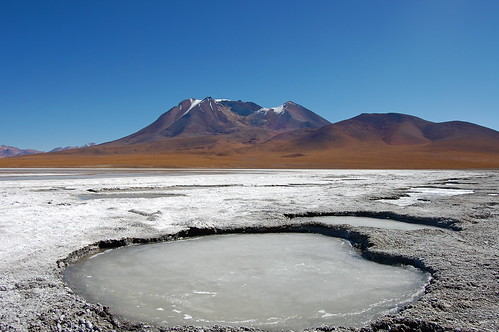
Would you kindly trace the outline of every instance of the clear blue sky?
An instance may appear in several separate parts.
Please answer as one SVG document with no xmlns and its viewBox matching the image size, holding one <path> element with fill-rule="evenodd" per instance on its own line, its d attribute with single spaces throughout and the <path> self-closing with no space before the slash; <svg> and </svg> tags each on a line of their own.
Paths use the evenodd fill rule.
<svg viewBox="0 0 499 332">
<path fill-rule="evenodd" d="M 0 0 L 0 144 L 45 150 L 58 146 L 79 145 L 89 142 L 100 143 L 125 136 L 144 127 L 183 99 L 211 97 L 251 101 L 267 107 L 277 106 L 289 100 L 299 103 L 334 123 L 364 113 L 401 112 L 437 122 L 456 120 L 468 121 L 499 130 L 499 1 L 468 0 L 428 1 L 324 0 L 301 1 L 287 0 L 172 1 L 136 0 Z"/>
</svg>

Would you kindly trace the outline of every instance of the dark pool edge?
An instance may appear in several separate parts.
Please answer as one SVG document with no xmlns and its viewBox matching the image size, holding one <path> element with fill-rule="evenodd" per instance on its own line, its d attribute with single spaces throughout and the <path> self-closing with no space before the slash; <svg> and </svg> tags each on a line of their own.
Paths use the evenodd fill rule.
<svg viewBox="0 0 499 332">
<path fill-rule="evenodd" d="M 117 248 L 132 245 L 137 245 L 157 243 L 173 241 L 181 239 L 202 236 L 233 234 L 252 234 L 275 233 L 308 233 L 321 234 L 327 236 L 344 239 L 352 243 L 355 248 L 360 250 L 362 257 L 378 263 L 392 265 L 397 264 L 410 265 L 430 273 L 436 272 L 430 267 L 425 265 L 423 261 L 416 257 L 412 257 L 379 251 L 372 251 L 368 249 L 375 245 L 370 240 L 368 235 L 353 229 L 347 225 L 330 225 L 317 222 L 311 222 L 307 223 L 279 225 L 280 226 L 261 226 L 239 227 L 215 228 L 217 227 L 205 228 L 192 227 L 175 233 L 146 238 L 134 237 L 126 237 L 119 239 L 112 239 L 102 240 L 86 246 L 71 253 L 65 258 L 57 261 L 57 267 L 63 268 L 70 264 L 74 263 L 83 258 L 97 253 L 103 250 Z"/>
<path fill-rule="evenodd" d="M 58 268 L 72 263 L 85 256 L 94 254 L 103 249 L 111 249 L 129 245 L 145 244 L 172 241 L 180 238 L 220 234 L 266 233 L 287 232 L 312 232 L 322 234 L 320 230 L 324 230 L 324 235 L 341 238 L 348 240 L 356 247 L 360 248 L 363 255 L 367 255 L 367 248 L 374 245 L 369 240 L 369 236 L 359 231 L 353 230 L 353 226 L 343 225 L 330 225 L 319 222 L 305 222 L 298 224 L 292 223 L 293 218 L 306 217 L 335 216 L 346 216 L 367 217 L 381 219 L 389 219 L 407 223 L 427 225 L 458 231 L 463 230 L 458 219 L 435 217 L 422 217 L 396 213 L 389 211 L 338 211 L 332 212 L 312 211 L 303 213 L 286 213 L 282 215 L 292 222 L 276 226 L 213 227 L 200 228 L 192 227 L 173 233 L 166 234 L 155 237 L 126 237 L 119 239 L 108 239 L 98 241 L 72 252 L 65 258 L 57 261 Z M 402 264 L 411 265 L 432 273 L 430 268 L 412 258 L 408 261 L 401 256 L 396 258 L 392 262 L 379 251 L 369 257 L 373 260 L 379 257 L 377 262 L 387 264 Z M 387 256 L 394 256 L 390 252 Z"/>
<path fill-rule="evenodd" d="M 97 253 L 103 250 L 117 248 L 130 245 L 148 244 L 172 241 L 181 239 L 202 236 L 229 234 L 250 234 L 273 233 L 315 233 L 347 240 L 359 251 L 362 257 L 378 263 L 392 265 L 400 264 L 413 266 L 431 275 L 430 281 L 424 288 L 419 298 L 428 292 L 428 287 L 433 281 L 433 274 L 437 271 L 429 266 L 420 258 L 386 252 L 382 250 L 373 250 L 374 243 L 370 240 L 370 236 L 347 225 L 329 225 L 317 222 L 295 224 L 291 223 L 277 226 L 221 227 L 213 227 L 205 228 L 191 227 L 175 233 L 146 238 L 136 237 L 126 237 L 119 239 L 110 239 L 98 241 L 72 252 L 67 257 L 56 261 L 62 279 L 65 267 L 83 258 Z M 387 314 L 361 328 L 333 326 L 311 327 L 310 331 L 383 331 L 387 329 L 394 331 L 443 331 L 447 330 L 435 323 L 417 319 L 391 317 Z M 102 315 L 108 316 L 108 320 L 119 330 L 126 331 L 223 331 L 267 331 L 261 329 L 249 327 L 217 326 L 175 326 L 171 327 L 159 326 L 141 322 L 135 322 L 120 318 L 110 313 L 107 307 L 100 304 L 88 304 L 96 307 Z M 388 212 L 348 211 L 346 212 L 310 212 L 303 214 L 284 214 L 291 221 L 294 217 L 313 216 L 354 216 L 388 218 L 400 221 L 425 224 L 456 230 L 462 230 L 457 224 L 458 220 L 446 218 L 433 218 L 415 217 Z M 399 308 L 397 312 L 403 311 L 406 307 L 411 305 L 414 301 Z"/>
</svg>

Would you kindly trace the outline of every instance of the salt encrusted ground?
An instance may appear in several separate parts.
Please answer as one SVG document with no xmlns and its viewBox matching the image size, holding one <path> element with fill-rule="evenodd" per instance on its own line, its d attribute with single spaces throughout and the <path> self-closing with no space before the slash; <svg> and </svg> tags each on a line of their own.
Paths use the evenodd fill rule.
<svg viewBox="0 0 499 332">
<path fill-rule="evenodd" d="M 188 227 L 207 228 L 246 227 L 272 227 L 295 222 L 284 215 L 311 212 L 384 212 L 433 219 L 456 219 L 461 230 L 427 230 L 405 231 L 351 228 L 367 236 L 370 244 L 367 254 L 385 254 L 389 257 L 406 257 L 419 261 L 432 271 L 434 279 L 421 299 L 399 313 L 385 317 L 364 328 L 368 330 L 429 331 L 436 330 L 499 331 L 499 208 L 499 173 L 495 171 L 311 171 L 307 170 L 279 171 L 259 170 L 233 171 L 137 172 L 136 176 L 123 176 L 123 171 L 98 172 L 93 170 L 77 171 L 72 170 L 62 171 L 44 170 L 45 176 L 13 179 L 0 170 L 0 313 L 0 331 L 157 330 L 161 328 L 119 321 L 101 306 L 88 304 L 65 287 L 57 261 L 63 260 L 72 252 L 101 240 L 130 237 L 145 238 L 175 233 Z M 450 188 L 472 190 L 472 194 L 427 197 L 407 206 L 399 206 L 379 199 L 396 198 L 417 187 Z M 176 330 L 195 330 L 194 326 Z M 74 174 L 91 174 L 81 178 Z M 203 329 L 219 331 L 225 328 Z"/>
</svg>

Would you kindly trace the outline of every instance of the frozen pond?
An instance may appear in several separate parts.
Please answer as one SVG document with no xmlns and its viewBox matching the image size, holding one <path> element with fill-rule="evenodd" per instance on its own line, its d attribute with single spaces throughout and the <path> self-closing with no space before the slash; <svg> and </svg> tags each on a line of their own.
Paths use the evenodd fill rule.
<svg viewBox="0 0 499 332">
<path fill-rule="evenodd" d="M 125 247 L 104 252 L 70 267 L 66 270 L 65 280 L 75 291 L 91 302 L 98 302 L 109 306 L 112 312 L 128 319 L 173 325 L 217 325 L 250 326 L 273 330 L 290 329 L 298 330 L 323 325 L 362 326 L 367 322 L 415 299 L 422 291 L 430 276 L 412 267 L 383 265 L 361 258 L 348 241 L 316 234 L 278 233 L 273 234 L 215 235 L 164 243 Z"/>
<path fill-rule="evenodd" d="M 384 219 L 368 217 L 348 216 L 319 216 L 317 217 L 303 217 L 295 218 L 294 220 L 302 222 L 319 222 L 327 224 L 338 225 L 346 224 L 357 227 L 361 226 L 366 227 L 372 227 L 388 229 L 403 230 L 433 229 L 443 229 L 438 227 L 414 223 L 405 222 L 388 219 Z"/>
</svg>

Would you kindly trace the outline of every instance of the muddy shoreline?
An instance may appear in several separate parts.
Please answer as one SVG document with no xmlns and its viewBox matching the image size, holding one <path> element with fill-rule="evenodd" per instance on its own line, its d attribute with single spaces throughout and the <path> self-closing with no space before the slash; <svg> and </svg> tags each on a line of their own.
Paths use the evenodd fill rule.
<svg viewBox="0 0 499 332">
<path fill-rule="evenodd" d="M 265 197 L 271 197 L 277 192 L 283 195 L 279 204 L 262 207 L 261 202 L 248 203 L 248 199 L 262 194 L 249 186 L 243 198 L 235 198 L 236 191 L 222 194 L 225 202 L 237 200 L 237 204 L 246 208 L 248 223 L 230 223 L 234 216 L 228 212 L 212 222 L 196 222 L 192 220 L 178 225 L 162 219 L 167 212 L 181 220 L 182 213 L 164 208 L 159 220 L 145 220 L 145 216 L 127 213 L 119 205 L 108 207 L 101 221 L 82 229 L 80 224 L 67 234 L 53 234 L 52 238 L 34 241 L 33 250 L 23 255 L 25 248 L 18 249 L 19 257 L 4 257 L 0 285 L 0 331 L 257 331 L 246 327 L 201 327 L 189 326 L 169 327 L 153 326 L 138 322 L 128 322 L 112 315 L 107 307 L 87 303 L 64 284 L 62 274 L 65 266 L 81 257 L 105 248 L 172 240 L 183 237 L 227 233 L 245 233 L 294 231 L 299 232 L 316 232 L 349 240 L 368 259 L 387 264 L 409 264 L 430 272 L 432 280 L 419 300 L 408 305 L 402 311 L 385 316 L 360 329 L 327 326 L 309 329 L 320 331 L 493 331 L 499 330 L 499 258 L 498 229 L 499 217 L 497 192 L 499 177 L 496 172 L 428 172 L 423 182 L 420 172 L 397 174 L 388 189 L 381 176 L 377 183 L 366 183 L 366 189 L 350 197 L 337 196 L 347 185 L 325 187 L 323 180 L 332 177 L 326 173 L 312 174 L 321 180 L 316 184 L 309 183 L 306 173 L 297 173 L 309 188 L 310 195 L 291 202 L 298 193 L 275 186 Z M 405 221 L 440 226 L 441 230 L 396 231 L 372 228 L 315 223 L 297 224 L 294 216 L 351 215 L 390 218 Z M 376 202 L 380 191 L 384 197 L 401 196 L 406 188 L 418 181 L 422 185 L 434 185 L 451 179 L 461 188 L 474 190 L 475 194 L 443 198 L 435 198 L 404 207 Z M 88 183 L 70 183 L 77 188 L 52 197 L 49 205 L 46 197 L 40 197 L 40 209 L 30 210 L 28 203 L 18 216 L 31 211 L 41 214 L 55 207 L 54 215 L 79 204 L 74 196 L 88 189 Z M 119 220 L 102 228 L 102 220 L 110 221 L 117 210 L 124 215 Z M 218 183 L 199 192 L 204 195 L 224 187 Z M 164 199 L 195 199 L 189 191 L 185 197 L 169 197 Z M 7 185 L 0 192 L 5 195 L 16 191 Z M 312 194 L 316 191 L 322 191 L 319 204 Z M 51 185 L 38 182 L 36 189 Z M 9 213 L 4 213 L 1 220 L 9 219 Z M 29 224 L 31 230 L 36 233 L 36 225 Z M 83 209 L 97 207 L 81 205 Z M 168 223 L 169 229 L 160 228 Z M 0 224 L 7 229 L 8 225 Z"/>
</svg>

